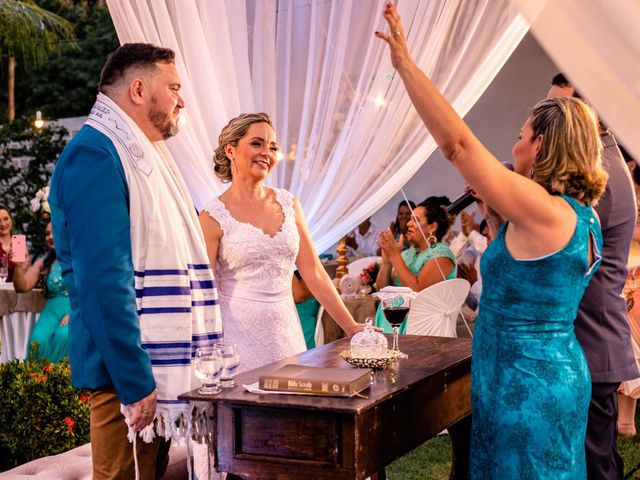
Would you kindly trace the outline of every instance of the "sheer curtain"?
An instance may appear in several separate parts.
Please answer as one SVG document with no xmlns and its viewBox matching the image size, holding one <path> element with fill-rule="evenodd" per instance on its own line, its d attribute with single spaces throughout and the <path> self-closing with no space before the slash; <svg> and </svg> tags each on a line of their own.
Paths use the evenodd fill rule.
<svg viewBox="0 0 640 480">
<path fill-rule="evenodd" d="M 219 132 L 229 119 L 245 111 L 266 111 L 272 115 L 284 156 L 269 177 L 269 184 L 288 189 L 300 198 L 318 251 L 325 249 L 391 198 L 427 159 L 436 147 L 412 106 L 399 77 L 394 75 L 386 45 L 372 34 L 377 30 L 388 30 L 381 15 L 385 1 L 264 0 L 106 0 L 121 42 L 146 41 L 175 49 L 186 105 L 181 133 L 167 143 L 181 169 L 198 209 L 226 188 L 213 176 L 211 160 Z M 507 0 L 402 0 L 398 2 L 412 54 L 462 116 L 466 113 L 487 87 L 527 31 L 528 25 Z"/>
<path fill-rule="evenodd" d="M 624 0 L 592 0 L 588 2 L 577 0 L 547 1 L 512 0 L 530 22 L 532 31 L 547 53 L 577 87 L 583 96 L 589 100 L 623 145 L 633 154 L 635 159 L 640 162 L 640 137 L 637 132 L 640 125 L 640 37 L 636 30 L 640 24 L 640 2 Z"/>
</svg>

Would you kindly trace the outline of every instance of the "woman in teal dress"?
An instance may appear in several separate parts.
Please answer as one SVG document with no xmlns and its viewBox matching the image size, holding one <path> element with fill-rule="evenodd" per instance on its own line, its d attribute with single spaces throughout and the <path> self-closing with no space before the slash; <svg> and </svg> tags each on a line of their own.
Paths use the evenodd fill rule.
<svg viewBox="0 0 640 480">
<path fill-rule="evenodd" d="M 447 279 L 455 278 L 457 274 L 457 266 L 455 256 L 448 246 L 441 242 L 442 238 L 447 232 L 449 228 L 449 218 L 444 208 L 432 202 L 424 202 L 414 209 L 414 218 L 408 222 L 406 236 L 411 248 L 403 250 L 404 239 L 402 235 L 396 240 L 390 230 L 382 232 L 379 241 L 383 261 L 376 280 L 376 285 L 378 289 L 391 285 L 408 287 L 415 291 L 420 291 L 434 284 Z M 381 328 L 390 334 L 393 330 L 379 306 L 376 313 L 376 326 Z M 400 327 L 400 333 L 406 333 L 406 319 Z"/>
<path fill-rule="evenodd" d="M 37 259 L 29 266 L 17 262 L 13 279 L 14 287 L 17 292 L 26 292 L 32 290 L 42 279 L 46 300 L 45 305 L 39 316 L 29 340 L 29 345 L 36 341 L 38 345 L 37 357 L 55 363 L 68 356 L 68 324 L 70 305 L 67 288 L 62 278 L 61 267 L 55 256 L 51 223 L 46 226 L 45 240 L 49 253 L 46 257 Z"/>
<path fill-rule="evenodd" d="M 515 172 L 508 170 L 484 147 L 410 56 L 397 10 L 390 3 L 383 12 L 392 33 L 375 33 L 390 46 L 392 62 L 404 84 L 418 113 L 446 158 L 450 160 L 481 199 L 505 220 L 494 240 L 484 253 L 481 264 L 483 291 L 473 339 L 471 368 L 472 424 L 469 475 L 471 479 L 536 479 L 577 480 L 586 478 L 585 439 L 591 384 L 585 356 L 575 336 L 573 322 L 585 287 L 599 264 L 602 239 L 598 220 L 591 207 L 604 192 L 608 176 L 601 166 L 599 133 L 595 115 L 585 103 L 575 98 L 556 98 L 538 103 L 521 129 L 513 150 Z"/>
</svg>

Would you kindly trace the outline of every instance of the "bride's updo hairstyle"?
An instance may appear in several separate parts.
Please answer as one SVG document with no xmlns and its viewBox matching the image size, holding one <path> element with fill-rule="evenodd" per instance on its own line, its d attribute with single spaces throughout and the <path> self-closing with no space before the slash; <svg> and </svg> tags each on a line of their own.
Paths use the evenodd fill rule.
<svg viewBox="0 0 640 480">
<path fill-rule="evenodd" d="M 246 136 L 249 128 L 252 124 L 259 123 L 266 123 L 273 128 L 272 121 L 267 113 L 243 113 L 229 121 L 229 123 L 222 129 L 218 140 L 219 144 L 214 153 L 214 171 L 216 175 L 223 183 L 229 183 L 232 179 L 232 162 L 227 156 L 225 150 L 226 145 L 231 145 L 236 148 L 240 140 Z"/>
</svg>

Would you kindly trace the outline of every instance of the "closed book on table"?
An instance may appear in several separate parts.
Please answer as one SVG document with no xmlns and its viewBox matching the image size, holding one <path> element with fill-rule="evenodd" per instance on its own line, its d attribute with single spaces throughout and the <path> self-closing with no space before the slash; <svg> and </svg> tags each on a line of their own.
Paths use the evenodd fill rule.
<svg viewBox="0 0 640 480">
<path fill-rule="evenodd" d="M 261 390 L 298 392 L 318 395 L 339 396 L 351 396 L 369 387 L 372 369 L 367 369 L 318 367 L 293 364 L 288 364 L 260 377 L 258 382 Z"/>
</svg>

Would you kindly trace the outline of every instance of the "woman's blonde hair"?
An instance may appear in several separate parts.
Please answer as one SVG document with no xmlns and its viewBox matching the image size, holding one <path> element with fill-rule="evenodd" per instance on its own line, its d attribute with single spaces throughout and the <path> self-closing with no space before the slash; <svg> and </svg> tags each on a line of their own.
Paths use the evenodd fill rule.
<svg viewBox="0 0 640 480">
<path fill-rule="evenodd" d="M 534 170 L 533 179 L 552 194 L 565 194 L 587 204 L 596 204 L 603 193 L 609 176 L 602 167 L 601 155 L 602 147 L 599 134 L 597 117 L 590 107 L 583 101 L 576 98 L 564 97 L 544 100 L 535 105 L 531 114 L 530 121 L 533 132 L 532 142 L 540 135 L 542 136 L 541 148 L 534 162 Z"/>
<path fill-rule="evenodd" d="M 239 140 L 246 136 L 249 128 L 252 124 L 259 123 L 266 123 L 273 128 L 272 121 L 267 113 L 244 113 L 230 120 L 228 124 L 222 129 L 218 139 L 219 144 L 214 153 L 214 171 L 216 175 L 222 182 L 226 183 L 232 181 L 232 165 L 231 161 L 227 156 L 225 150 L 226 145 L 230 145 L 237 147 Z"/>
</svg>

